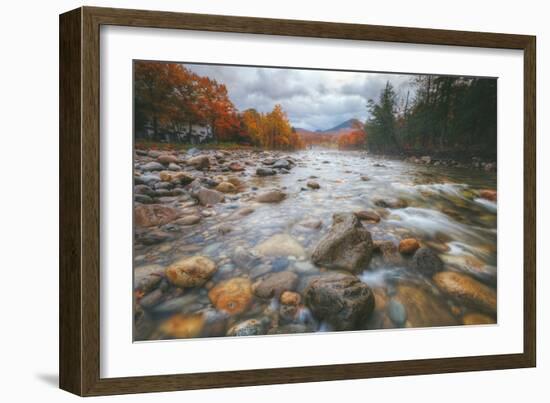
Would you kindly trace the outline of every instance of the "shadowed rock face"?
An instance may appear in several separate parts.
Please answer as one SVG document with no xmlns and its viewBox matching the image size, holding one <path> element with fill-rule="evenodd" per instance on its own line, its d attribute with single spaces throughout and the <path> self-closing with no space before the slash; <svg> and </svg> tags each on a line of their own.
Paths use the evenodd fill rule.
<svg viewBox="0 0 550 403">
<path fill-rule="evenodd" d="M 333 224 L 329 231 L 318 243 L 312 253 L 312 260 L 316 265 L 335 270 L 345 270 L 351 272 L 357 272 L 363 270 L 369 263 L 372 256 L 373 248 L 373 244 L 371 236 L 368 230 L 364 228 L 354 213 L 338 213 L 333 215 Z"/>
<path fill-rule="evenodd" d="M 442 270 L 444 266 L 443 262 L 439 257 L 436 252 L 426 247 L 422 247 L 416 251 L 413 257 L 411 266 L 412 264 L 412 268 L 427 276 L 430 276 Z"/>
<path fill-rule="evenodd" d="M 306 304 L 317 319 L 324 321 L 331 325 L 336 330 L 352 330 L 361 328 L 362 324 L 366 322 L 374 309 L 375 303 L 374 294 L 368 285 L 362 282 L 356 277 L 350 274 L 339 272 L 332 272 L 311 280 L 304 293 Z"/>
</svg>

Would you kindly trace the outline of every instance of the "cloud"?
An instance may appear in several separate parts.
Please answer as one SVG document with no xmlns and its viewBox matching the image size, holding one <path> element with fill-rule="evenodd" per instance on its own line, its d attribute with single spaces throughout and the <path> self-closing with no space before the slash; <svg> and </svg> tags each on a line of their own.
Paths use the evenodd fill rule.
<svg viewBox="0 0 550 403">
<path fill-rule="evenodd" d="M 276 104 L 280 104 L 287 113 L 292 125 L 310 130 L 325 129 L 335 126 L 350 118 L 367 119 L 366 103 L 370 99 L 377 99 L 386 82 L 390 81 L 398 93 L 406 94 L 407 90 L 411 88 L 410 75 L 390 74 L 297 69 L 272 68 L 237 66 L 185 64 L 186 67 L 200 75 L 207 76 L 226 85 L 231 99 L 239 110 L 253 108 L 261 112 L 270 112 Z"/>
</svg>

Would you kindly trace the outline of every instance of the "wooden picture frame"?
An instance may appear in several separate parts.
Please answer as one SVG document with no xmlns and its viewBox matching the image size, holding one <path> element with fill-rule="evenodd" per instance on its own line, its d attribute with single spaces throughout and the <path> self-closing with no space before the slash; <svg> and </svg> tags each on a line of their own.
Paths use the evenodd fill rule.
<svg viewBox="0 0 550 403">
<path fill-rule="evenodd" d="M 60 327 L 60 388 L 84 396 L 289 383 L 470 371 L 533 367 L 536 363 L 536 289 L 535 285 L 536 257 L 536 149 L 535 145 L 536 77 L 536 42 L 534 36 L 320 22 L 130 10 L 88 7 L 82 7 L 60 15 Z M 523 353 L 498 355 L 302 367 L 116 378 L 100 378 L 99 252 L 100 244 L 100 174 L 99 119 L 100 29 L 102 25 L 160 28 L 341 39 L 523 50 L 524 54 L 524 256 L 523 279 L 524 313 Z"/>
</svg>

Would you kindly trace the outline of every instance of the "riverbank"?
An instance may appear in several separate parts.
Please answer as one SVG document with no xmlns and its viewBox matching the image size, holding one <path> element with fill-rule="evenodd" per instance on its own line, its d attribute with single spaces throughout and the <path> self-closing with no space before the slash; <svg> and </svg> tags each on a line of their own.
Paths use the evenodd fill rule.
<svg viewBox="0 0 550 403">
<path fill-rule="evenodd" d="M 311 150 L 292 153 L 254 150 L 158 150 L 141 148 L 135 152 L 134 174 L 135 214 L 134 270 L 135 340 L 174 338 L 247 335 L 454 325 L 496 322 L 496 176 L 490 172 L 388 159 L 357 151 Z"/>
</svg>

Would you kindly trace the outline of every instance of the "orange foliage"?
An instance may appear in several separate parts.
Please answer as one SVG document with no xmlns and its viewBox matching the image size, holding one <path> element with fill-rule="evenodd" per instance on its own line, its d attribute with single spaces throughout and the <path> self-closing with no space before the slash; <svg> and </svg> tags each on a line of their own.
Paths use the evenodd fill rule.
<svg viewBox="0 0 550 403">
<path fill-rule="evenodd" d="M 338 136 L 338 149 L 353 149 L 364 148 L 366 141 L 366 133 L 363 127 L 359 124 L 355 124 L 351 131 L 343 133 Z"/>
<path fill-rule="evenodd" d="M 270 113 L 263 114 L 251 109 L 239 113 L 229 98 L 226 86 L 208 77 L 202 77 L 178 63 L 136 62 L 134 69 L 135 110 L 136 127 L 152 126 L 154 139 L 158 139 L 161 132 L 176 133 L 190 131 L 193 125 L 209 126 L 216 141 L 253 145 L 276 149 L 288 149 L 303 148 L 304 144 L 300 137 L 292 128 L 285 113 L 280 105 L 276 105 Z"/>
</svg>

